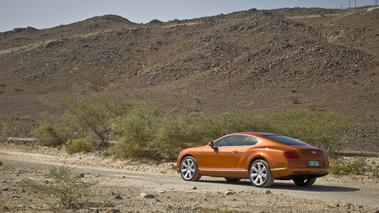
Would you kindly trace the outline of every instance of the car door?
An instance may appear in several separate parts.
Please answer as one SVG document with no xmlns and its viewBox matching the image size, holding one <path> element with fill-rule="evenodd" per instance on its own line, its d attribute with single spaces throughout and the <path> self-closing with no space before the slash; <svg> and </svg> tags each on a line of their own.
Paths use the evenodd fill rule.
<svg viewBox="0 0 379 213">
<path fill-rule="evenodd" d="M 252 136 L 247 136 L 245 142 L 244 140 L 244 144 L 239 151 L 239 155 L 236 163 L 234 168 L 236 172 L 237 171 L 243 172 L 241 174 L 248 171 L 249 161 L 250 163 L 249 159 L 253 150 L 254 150 L 254 146 L 258 143 L 259 143 L 259 139 Z"/>
<path fill-rule="evenodd" d="M 210 175 L 218 175 L 222 176 L 229 172 L 233 172 L 236 163 L 242 146 L 243 146 L 247 136 L 243 135 L 229 135 L 218 140 L 214 142 L 213 148 L 210 146 L 205 148 L 202 154 L 202 167 L 198 169 L 203 173 Z"/>
</svg>

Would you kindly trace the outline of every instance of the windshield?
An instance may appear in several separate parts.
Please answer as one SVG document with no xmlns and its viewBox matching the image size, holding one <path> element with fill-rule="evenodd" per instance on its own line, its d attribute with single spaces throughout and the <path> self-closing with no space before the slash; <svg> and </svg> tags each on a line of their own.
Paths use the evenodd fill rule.
<svg viewBox="0 0 379 213">
<path fill-rule="evenodd" d="M 291 138 L 286 136 L 278 135 L 264 135 L 266 136 L 262 136 L 268 139 L 272 140 L 285 145 L 306 145 L 306 144 L 296 139 Z"/>
</svg>

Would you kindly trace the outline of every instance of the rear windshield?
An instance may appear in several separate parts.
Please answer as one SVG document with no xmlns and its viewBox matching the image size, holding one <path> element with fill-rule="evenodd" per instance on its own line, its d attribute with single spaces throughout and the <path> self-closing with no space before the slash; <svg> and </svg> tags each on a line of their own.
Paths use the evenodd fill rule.
<svg viewBox="0 0 379 213">
<path fill-rule="evenodd" d="M 291 138 L 286 136 L 278 135 L 264 135 L 266 136 L 262 136 L 268 139 L 272 140 L 285 145 L 306 145 L 306 144 L 296 139 Z"/>
</svg>

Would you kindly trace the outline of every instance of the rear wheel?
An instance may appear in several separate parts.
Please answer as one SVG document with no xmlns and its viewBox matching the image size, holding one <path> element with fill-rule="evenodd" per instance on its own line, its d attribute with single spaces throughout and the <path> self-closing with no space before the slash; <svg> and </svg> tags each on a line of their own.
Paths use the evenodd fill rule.
<svg viewBox="0 0 379 213">
<path fill-rule="evenodd" d="M 296 185 L 301 186 L 310 186 L 314 184 L 316 180 L 316 178 L 294 178 L 293 180 Z"/>
<path fill-rule="evenodd" d="M 270 187 L 274 181 L 274 178 L 271 172 L 269 165 L 265 160 L 259 159 L 257 160 L 255 160 L 251 165 L 249 169 L 249 174 L 251 183 L 255 186 L 260 187 Z"/>
<path fill-rule="evenodd" d="M 195 181 L 199 180 L 201 176 L 198 171 L 198 166 L 196 160 L 191 156 L 187 156 L 181 161 L 180 168 L 182 178 L 187 181 Z"/>
<path fill-rule="evenodd" d="M 236 178 L 226 177 L 224 178 L 229 182 L 237 182 L 241 180 L 240 178 Z"/>
</svg>

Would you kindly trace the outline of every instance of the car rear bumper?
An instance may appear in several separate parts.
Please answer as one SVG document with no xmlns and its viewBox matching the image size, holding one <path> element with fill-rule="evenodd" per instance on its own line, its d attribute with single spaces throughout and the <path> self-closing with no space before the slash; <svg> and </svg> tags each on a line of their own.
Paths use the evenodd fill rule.
<svg viewBox="0 0 379 213">
<path fill-rule="evenodd" d="M 302 169 L 296 168 L 292 168 L 290 169 L 285 169 L 276 171 L 272 171 L 273 175 L 276 179 L 285 179 L 302 178 L 306 178 L 321 177 L 326 175 L 329 174 L 329 169 L 327 168 L 317 168 L 312 169 L 306 168 Z"/>
<path fill-rule="evenodd" d="M 320 177 L 324 176 L 328 174 L 328 172 L 293 172 L 288 176 L 287 177 L 288 179 L 299 178 L 309 178 Z"/>
</svg>

